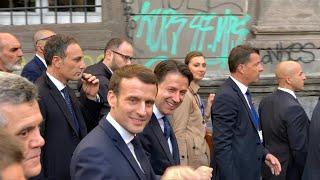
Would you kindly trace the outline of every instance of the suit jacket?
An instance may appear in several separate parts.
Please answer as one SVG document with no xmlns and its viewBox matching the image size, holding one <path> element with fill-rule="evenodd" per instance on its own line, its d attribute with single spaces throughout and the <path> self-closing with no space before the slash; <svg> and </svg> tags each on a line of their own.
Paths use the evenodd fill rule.
<svg viewBox="0 0 320 180">
<path fill-rule="evenodd" d="M 139 134 L 141 141 L 143 147 L 150 161 L 152 167 L 156 175 L 163 175 L 164 172 L 166 168 L 171 166 L 178 165 L 180 164 L 178 144 L 175 136 L 173 132 L 171 133 L 170 137 L 172 145 L 172 155 L 170 152 L 169 146 L 158 121 L 155 115 L 153 113 L 150 121 L 144 129 L 143 132 Z"/>
<path fill-rule="evenodd" d="M 41 157 L 42 167 L 42 171 L 40 175 L 40 179 L 44 179 L 65 180 L 70 179 L 69 167 L 72 154 L 74 150 L 80 141 L 87 133 L 85 122 L 85 118 L 89 121 L 97 121 L 100 105 L 93 101 L 87 100 L 82 107 L 78 100 L 77 100 L 73 91 L 69 87 L 68 89 L 74 110 L 75 114 L 77 117 L 80 129 L 80 132 L 77 131 L 71 114 L 68 109 L 64 99 L 60 92 L 45 73 L 37 80 L 36 84 L 39 89 L 39 104 L 42 116 L 44 121 L 41 128 L 42 135 L 46 142 L 42 150 Z"/>
<path fill-rule="evenodd" d="M 107 100 L 108 86 L 110 80 L 112 75 L 112 73 L 106 65 L 101 61 L 97 63 L 87 67 L 84 72 L 89 73 L 96 76 L 99 80 L 99 94 L 103 101 L 103 106 L 100 113 L 100 120 L 103 116 L 107 115 L 110 110 L 110 106 Z M 82 84 L 82 81 L 79 81 L 78 89 L 80 92 L 80 99 L 86 98 L 85 97 L 85 95 L 81 88 Z M 87 124 L 88 130 L 89 133 L 96 125 L 97 127 L 98 122 L 94 122 L 96 123 Z"/>
<path fill-rule="evenodd" d="M 228 78 L 216 94 L 214 103 L 212 107 L 211 117 L 212 117 L 214 153 L 213 152 L 212 165 L 214 166 L 213 179 L 220 180 L 259 180 L 260 178 L 262 163 L 267 152 L 261 144 L 257 129 L 255 128 L 251 111 L 244 96 L 239 88 L 231 78 Z"/>
<path fill-rule="evenodd" d="M 76 149 L 71 160 L 70 171 L 72 180 L 104 180 L 111 179 L 124 180 L 128 179 L 133 180 L 146 180 L 155 179 L 155 176 L 153 172 L 149 160 L 144 161 L 147 163 L 139 162 L 144 171 L 144 174 L 141 170 L 125 142 L 115 128 L 105 119 L 100 120 L 99 125 L 90 132 L 80 143 Z"/>
<path fill-rule="evenodd" d="M 297 180 L 301 179 L 305 163 L 307 151 L 309 120 L 304 110 L 296 98 L 284 91 L 280 90 L 276 90 L 275 92 L 265 98 L 260 102 L 259 111 L 264 140 L 264 145 L 270 152 L 278 158 L 281 164 L 282 170 L 280 176 L 274 176 L 268 167 L 264 166 L 263 171 L 263 177 L 266 179 L 279 179 Z"/>
<path fill-rule="evenodd" d="M 319 180 L 320 178 L 320 127 L 320 100 L 319 98 L 317 105 L 316 105 L 314 110 L 312 116 L 309 129 L 309 134 L 308 153 L 307 158 L 304 170 L 302 179 L 305 180 Z"/>
<path fill-rule="evenodd" d="M 29 61 L 24 67 L 21 73 L 21 77 L 22 76 L 26 78 L 30 81 L 34 83 L 35 83 L 36 80 L 42 75 L 45 70 L 46 72 L 46 67 L 40 59 L 36 56 L 34 56 L 34 58 Z"/>
<path fill-rule="evenodd" d="M 174 130 L 175 135 L 177 139 L 179 149 L 180 159 L 181 165 L 188 165 L 194 168 L 198 168 L 200 166 L 210 166 L 210 150 L 208 145 L 205 139 L 205 135 L 206 129 L 203 123 L 203 119 L 202 114 L 200 108 L 200 102 L 197 102 L 196 98 L 197 94 L 192 93 L 197 93 L 200 86 L 191 81 L 189 89 L 184 97 L 183 102 L 179 106 L 174 112 L 172 117 L 171 124 Z"/>
</svg>

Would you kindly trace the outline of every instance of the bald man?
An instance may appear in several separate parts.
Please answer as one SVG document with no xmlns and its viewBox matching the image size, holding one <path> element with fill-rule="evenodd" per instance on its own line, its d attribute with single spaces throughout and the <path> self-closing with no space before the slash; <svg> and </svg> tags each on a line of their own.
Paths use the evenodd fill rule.
<svg viewBox="0 0 320 180">
<path fill-rule="evenodd" d="M 17 71 L 22 69 L 21 63 L 23 54 L 20 43 L 16 37 L 9 33 L 4 33 L 0 32 L 0 71 L 8 72 L 10 73 L 14 71 Z"/>
<path fill-rule="evenodd" d="M 35 82 L 42 74 L 47 68 L 47 64 L 44 59 L 44 47 L 48 39 L 57 34 L 51 30 L 43 29 L 36 32 L 33 39 L 36 53 L 33 59 L 30 60 L 24 67 L 22 71 L 21 76 L 25 77 L 32 82 Z"/>
<path fill-rule="evenodd" d="M 279 176 L 273 176 L 268 167 L 263 167 L 263 178 L 267 180 L 283 180 L 287 179 L 292 180 L 301 179 L 305 163 L 307 152 L 308 132 L 309 120 L 304 110 L 298 101 L 294 91 L 299 91 L 304 89 L 304 81 L 306 78 L 299 63 L 292 61 L 283 61 L 277 65 L 275 73 L 278 83 L 278 87 L 276 91 L 262 100 L 259 107 L 259 113 L 261 121 L 261 127 L 263 132 L 264 144 L 267 149 L 278 158 L 281 163 L 282 170 Z"/>
</svg>

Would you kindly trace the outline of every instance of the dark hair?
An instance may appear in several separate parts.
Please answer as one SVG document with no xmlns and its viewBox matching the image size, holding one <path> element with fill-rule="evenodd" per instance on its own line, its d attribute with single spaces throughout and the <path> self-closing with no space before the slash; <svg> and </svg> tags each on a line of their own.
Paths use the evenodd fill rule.
<svg viewBox="0 0 320 180">
<path fill-rule="evenodd" d="M 78 43 L 73 37 L 66 35 L 58 34 L 54 36 L 47 41 L 45 46 L 44 49 L 44 57 L 46 62 L 48 66 L 52 64 L 52 60 L 54 56 L 58 56 L 62 58 L 66 57 L 66 51 L 69 45 L 72 44 L 78 44 Z"/>
<path fill-rule="evenodd" d="M 154 73 L 149 69 L 148 69 L 142 65 L 137 64 L 133 64 L 131 65 L 127 65 L 120 68 L 115 71 L 112 76 L 109 83 L 109 90 L 111 90 L 117 95 L 118 95 L 121 89 L 120 88 L 120 84 L 122 79 L 125 78 L 129 79 L 133 78 L 137 78 L 141 81 L 147 84 L 153 84 L 157 85 L 157 79 Z"/>
<path fill-rule="evenodd" d="M 259 54 L 259 52 L 258 50 L 247 45 L 239 45 L 235 47 L 231 50 L 231 51 L 228 58 L 229 71 L 232 73 L 236 72 L 237 67 L 239 64 L 243 64 L 247 63 L 250 59 L 250 55 L 254 53 Z"/>
<path fill-rule="evenodd" d="M 176 60 L 170 59 L 161 62 L 157 64 L 154 70 L 154 72 L 157 78 L 159 84 L 163 81 L 167 74 L 172 73 L 178 72 L 179 73 L 188 79 L 189 85 L 192 80 L 193 80 L 193 76 L 189 69 L 187 65 Z"/>
<path fill-rule="evenodd" d="M 22 162 L 24 158 L 22 150 L 22 146 L 20 141 L 14 136 L 6 132 L 5 129 L 1 128 L 0 129 L 0 155 L 1 153 L 0 160 L 0 172 L 7 167 L 13 164 L 18 163 L 22 163 Z M 0 175 L 0 180 L 1 178 L 1 173 Z"/>
<path fill-rule="evenodd" d="M 186 55 L 184 63 L 187 65 L 189 64 L 192 58 L 202 56 L 200 57 L 204 57 L 204 56 L 201 52 L 197 51 L 192 51 L 190 52 Z"/>
<path fill-rule="evenodd" d="M 130 44 L 132 44 L 129 41 L 123 38 L 113 38 L 109 40 L 106 45 L 104 49 L 104 54 L 105 54 L 107 50 L 111 49 L 112 50 L 117 50 L 122 43 L 126 42 Z"/>
</svg>

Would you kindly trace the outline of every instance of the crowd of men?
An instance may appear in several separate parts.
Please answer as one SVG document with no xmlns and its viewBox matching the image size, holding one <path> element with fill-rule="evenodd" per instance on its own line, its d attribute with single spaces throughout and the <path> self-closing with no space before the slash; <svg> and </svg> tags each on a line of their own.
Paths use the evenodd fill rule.
<svg viewBox="0 0 320 180">
<path fill-rule="evenodd" d="M 295 92 L 304 89 L 305 76 L 299 63 L 291 60 L 280 62 L 275 71 L 278 87 L 275 92 L 265 97 L 260 103 L 258 113 L 254 107 L 248 86 L 257 81 L 263 69 L 259 52 L 255 49 L 246 45 L 239 45 L 232 49 L 228 58 L 230 76 L 220 88 L 216 94 L 211 111 L 213 139 L 213 151 L 211 161 L 211 167 L 201 166 L 195 169 L 187 166 L 180 166 L 179 149 L 175 135 L 170 124 L 170 117 L 176 108 L 181 104 L 193 77 L 187 65 L 171 59 L 158 63 L 153 71 L 137 64 L 132 64 L 134 49 L 130 41 L 120 38 L 113 38 L 107 42 L 104 52 L 104 58 L 96 64 L 86 67 L 83 58 L 84 54 L 77 40 L 70 36 L 56 33 L 50 30 L 39 30 L 34 34 L 35 57 L 22 69 L 21 62 L 23 54 L 20 43 L 14 35 L 0 32 L 0 88 L 0 151 L 2 155 L 0 159 L 0 179 L 52 179 L 56 180 L 119 179 L 199 179 L 236 180 L 281 179 L 294 179 L 315 180 L 320 179 L 320 153 L 319 149 L 320 107 L 319 101 L 310 122 L 304 110 L 297 99 Z M 68 85 L 68 81 L 78 81 L 80 97 L 76 97 L 75 93 Z M 18 70 L 22 70 L 21 76 L 11 73 Z"/>
</svg>

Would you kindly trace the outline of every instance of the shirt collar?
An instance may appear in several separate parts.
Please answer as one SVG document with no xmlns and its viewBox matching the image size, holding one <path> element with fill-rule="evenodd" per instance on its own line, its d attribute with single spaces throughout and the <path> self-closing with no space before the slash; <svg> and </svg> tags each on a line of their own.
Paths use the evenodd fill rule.
<svg viewBox="0 0 320 180">
<path fill-rule="evenodd" d="M 161 119 L 164 115 L 159 111 L 155 104 L 153 106 L 153 112 L 155 115 L 157 119 Z"/>
<path fill-rule="evenodd" d="M 107 121 L 115 128 L 122 138 L 126 144 L 128 144 L 133 140 L 135 135 L 129 132 L 120 125 L 110 114 L 109 112 L 106 118 Z"/>
<path fill-rule="evenodd" d="M 66 87 L 66 85 L 65 85 L 60 81 L 53 76 L 51 75 L 47 72 L 46 73 L 49 78 L 57 88 L 59 91 L 60 91 Z"/>
<path fill-rule="evenodd" d="M 46 61 L 41 57 L 37 54 L 34 55 L 39 58 L 42 63 L 43 63 L 46 68 L 47 66 Z"/>
<path fill-rule="evenodd" d="M 235 77 L 230 76 L 230 77 L 236 84 L 239 88 L 244 95 L 247 91 L 248 87 L 239 81 L 234 78 Z"/>
<path fill-rule="evenodd" d="M 294 91 L 291 90 L 286 88 L 278 87 L 279 90 L 286 92 L 290 94 L 295 98 L 297 98 L 294 92 Z"/>
</svg>

